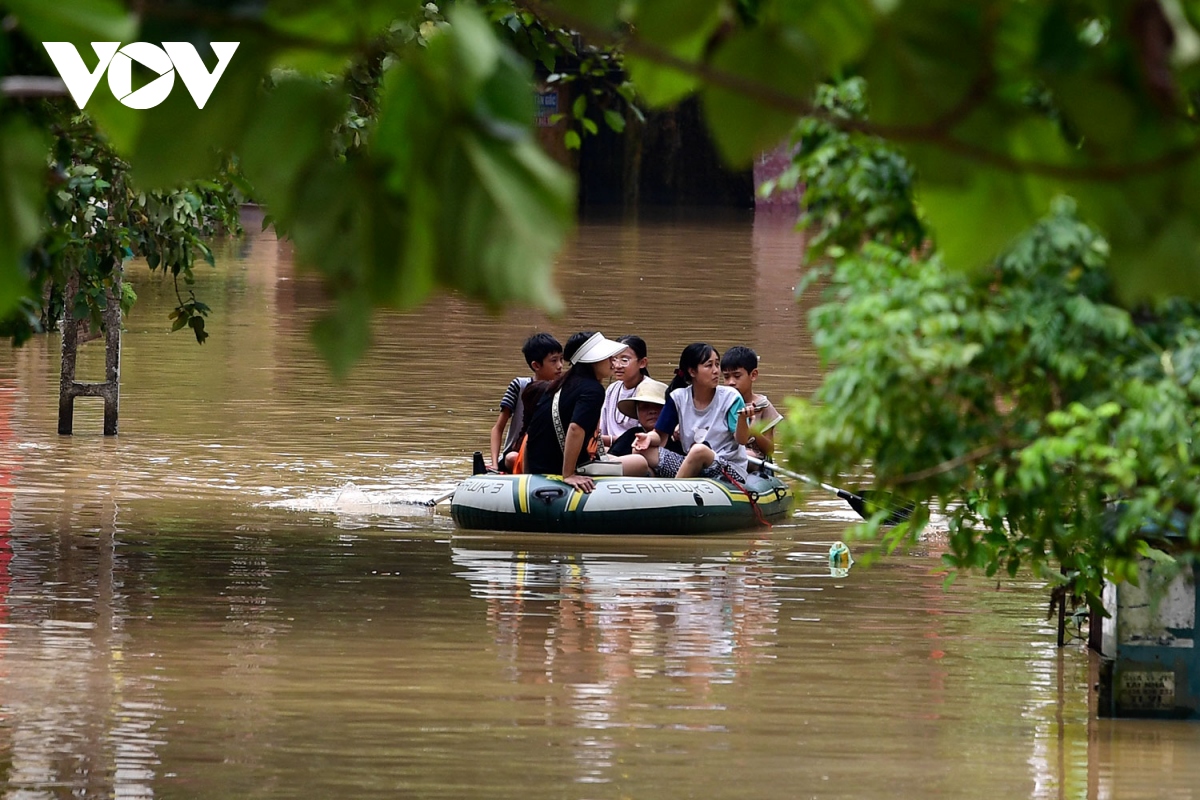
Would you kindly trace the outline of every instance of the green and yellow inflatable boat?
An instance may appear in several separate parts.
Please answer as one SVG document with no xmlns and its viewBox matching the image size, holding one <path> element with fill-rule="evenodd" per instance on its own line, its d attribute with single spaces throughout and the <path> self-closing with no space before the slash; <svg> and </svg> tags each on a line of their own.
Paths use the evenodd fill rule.
<svg viewBox="0 0 1200 800">
<path fill-rule="evenodd" d="M 724 480 L 596 477 L 594 491 L 587 495 L 562 482 L 560 476 L 480 474 L 463 481 L 453 493 L 451 511 L 454 522 L 462 529 L 531 532 L 638 535 L 689 535 L 719 533 L 751 528 L 788 517 L 792 496 L 787 486 L 774 477 L 751 476 L 742 490 Z"/>
</svg>

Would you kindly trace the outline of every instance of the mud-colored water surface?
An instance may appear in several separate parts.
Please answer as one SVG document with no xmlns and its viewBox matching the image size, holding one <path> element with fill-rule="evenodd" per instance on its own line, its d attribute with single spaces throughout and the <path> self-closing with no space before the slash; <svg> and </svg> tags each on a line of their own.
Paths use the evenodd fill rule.
<svg viewBox="0 0 1200 800">
<path fill-rule="evenodd" d="M 1200 725 L 1098 720 L 1088 712 L 1089 656 L 1080 645 L 1057 650 L 1040 584 L 962 580 L 943 590 L 937 539 L 871 567 L 831 572 L 827 553 L 854 515 L 837 499 L 810 494 L 789 523 L 743 534 L 701 539 L 458 535 L 447 515 L 409 504 L 453 486 L 485 440 L 507 380 L 524 371 L 518 347 L 535 328 L 641 334 L 651 345 L 651 371 L 665 377 L 684 344 L 752 344 L 763 358 L 760 388 L 773 398 L 810 392 L 820 375 L 792 290 L 800 276 L 800 240 L 782 219 L 710 216 L 584 224 L 558 273 L 569 311 L 561 321 L 517 309 L 498 317 L 450 296 L 377 322 L 375 347 L 346 383 L 332 383 L 306 337 L 323 301 L 316 285 L 293 267 L 290 248 L 249 220 L 247 237 L 226 247 L 218 269 L 201 273 L 196 292 L 214 309 L 205 346 L 167 331 L 172 292 L 135 263 L 129 271 L 141 298 L 123 337 L 121 436 L 102 438 L 100 406 L 78 401 L 75 437 L 57 436 L 57 337 L 0 352 L 0 795 L 9 798 L 109 797 L 878 798 L 977 797 L 1200 797 Z M 100 374 L 103 360 L 99 343 L 85 347 L 81 377 Z"/>
</svg>

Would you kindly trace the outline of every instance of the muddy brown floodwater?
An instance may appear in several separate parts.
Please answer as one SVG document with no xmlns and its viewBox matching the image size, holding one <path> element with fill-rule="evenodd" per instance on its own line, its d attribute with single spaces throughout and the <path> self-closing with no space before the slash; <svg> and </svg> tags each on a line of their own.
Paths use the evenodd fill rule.
<svg viewBox="0 0 1200 800">
<path fill-rule="evenodd" d="M 290 248 L 249 220 L 246 238 L 223 248 L 218 269 L 201 271 L 196 291 L 213 308 L 207 345 L 167 332 L 171 293 L 136 263 L 129 270 L 140 296 L 124 339 L 120 437 L 102 438 L 100 405 L 78 400 L 75 437 L 56 436 L 57 337 L 0 352 L 0 795 L 6 798 L 114 797 L 863 798 L 1190 798 L 1200 795 L 1200 725 L 1097 720 L 1088 711 L 1089 656 L 1078 644 L 1059 651 L 1043 615 L 1044 588 L 1031 580 L 997 584 L 968 578 L 943 591 L 937 538 L 877 565 L 832 575 L 826 553 L 854 515 L 837 500 L 811 494 L 789 522 L 764 531 L 707 539 L 459 535 L 447 516 L 405 504 L 452 486 L 485 442 L 507 380 L 524 371 L 518 347 L 534 327 L 641 334 L 649 343 L 652 373 L 666 377 L 684 344 L 752 344 L 763 358 L 760 389 L 775 399 L 813 390 L 819 367 L 794 297 L 801 243 L 785 221 L 769 217 L 691 214 L 656 220 L 587 222 L 562 260 L 558 278 L 569 308 L 561 321 L 517 309 L 498 317 L 451 297 L 377 320 L 375 347 L 346 383 L 332 383 L 306 338 L 323 301 L 313 281 L 294 270 Z M 98 344 L 84 348 L 80 377 L 99 374 L 103 360 Z"/>
</svg>

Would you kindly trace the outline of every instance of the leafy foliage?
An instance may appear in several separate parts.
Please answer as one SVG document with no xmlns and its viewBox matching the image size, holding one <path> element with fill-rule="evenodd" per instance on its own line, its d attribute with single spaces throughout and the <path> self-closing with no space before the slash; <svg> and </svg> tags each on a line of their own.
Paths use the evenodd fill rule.
<svg viewBox="0 0 1200 800">
<path fill-rule="evenodd" d="M 186 3 L 149 7 L 138 20 L 116 4 L 66 0 L 58 4 L 7 3 L 5 47 L 0 48 L 0 72 L 53 73 L 39 42 L 52 39 L 76 42 L 123 39 L 242 42 L 204 109 L 197 110 L 185 92 L 175 92 L 159 107 L 139 112 L 124 108 L 101 86 L 86 108 L 104 146 L 129 169 L 127 182 L 141 193 L 176 190 L 189 181 L 209 180 L 231 157 L 280 232 L 293 237 L 300 262 L 321 272 L 339 305 L 317 328 L 317 342 L 335 369 L 343 372 L 366 346 L 371 308 L 417 304 L 439 287 L 455 288 L 490 305 L 522 301 L 556 309 L 550 266 L 572 222 L 574 194 L 571 178 L 534 145 L 530 67 L 498 39 L 488 20 L 470 5 L 455 6 L 444 18 L 436 7 L 373 2 L 340 5 L 304 0 L 281 7 L 221 10 Z M 27 100 L 0 98 L 0 152 L 10 186 L 0 197 L 0 316 L 11 311 L 21 295 L 29 296 L 29 274 L 21 255 L 38 233 L 35 198 L 45 190 L 44 152 L 36 140 L 38 109 Z M 201 241 L 154 234 L 142 240 L 148 258 L 159 257 L 170 266 L 191 250 L 207 256 Z M 148 199 L 139 212 L 180 222 L 197 210 L 182 196 L 164 205 Z M 190 326 L 202 339 L 205 306 L 190 295 L 181 295 L 174 324 Z"/>
<path fill-rule="evenodd" d="M 822 209 L 816 256 L 831 259 L 826 301 L 811 313 L 815 342 L 829 371 L 812 401 L 795 401 L 784 430 L 792 466 L 831 477 L 848 463 L 870 464 L 876 484 L 916 498 L 939 500 L 949 530 L 947 567 L 1013 573 L 1025 565 L 1098 605 L 1102 577 L 1134 578 L 1138 561 L 1167 529 L 1185 533 L 1193 547 L 1200 543 L 1200 470 L 1194 432 L 1200 421 L 1200 383 L 1196 370 L 1200 306 L 1179 299 L 1130 311 L 1118 304 L 1106 240 L 1079 219 L 1074 201 L 1064 197 L 985 271 L 970 275 L 947 268 L 941 256 L 913 241 L 919 215 L 911 200 L 911 180 L 879 143 L 868 146 L 855 135 L 836 132 L 804 142 L 795 162 L 800 176 L 827 169 L 840 180 L 816 183 L 804 202 Z M 877 517 L 865 535 L 881 536 L 885 550 L 916 537 L 930 519 L 924 508 L 911 523 L 882 534 Z M 836 91 L 823 95 L 832 103 L 845 95 Z M 821 130 L 821 124 L 808 121 L 801 130 Z"/>
<path fill-rule="evenodd" d="M 1200 192 L 1200 134 L 1195 109 L 1200 86 L 1200 11 L 1194 3 L 1153 0 L 1051 0 L 1047 2 L 924 0 L 816 0 L 804 3 L 637 0 L 619 3 L 590 0 L 522 0 L 521 4 L 597 42 L 620 42 L 636 85 L 650 104 L 670 104 L 692 90 L 703 93 L 708 123 L 725 155 L 735 163 L 746 163 L 799 115 L 812 115 L 840 130 L 870 133 L 898 147 L 920 176 L 923 217 L 950 267 L 984 269 L 1026 229 L 1049 212 L 1053 198 L 1063 193 L 1077 197 L 1080 217 L 1103 232 L 1110 244 L 1113 285 L 1126 301 L 1183 293 L 1200 298 Z M 865 77 L 875 97 L 871 120 L 849 120 L 813 104 L 812 91 L 818 80 L 851 76 Z M 673 27 L 656 23 L 673 15 L 685 22 Z"/>
<path fill-rule="evenodd" d="M 45 171 L 52 177 L 44 202 L 41 234 L 24 255 L 28 298 L 0 329 L 18 342 L 55 324 L 65 304 L 69 304 L 75 319 L 90 319 L 95 330 L 100 328 L 110 292 L 120 282 L 121 266 L 126 257 L 144 256 L 152 270 L 159 270 L 174 281 L 178 304 L 170 315 L 176 331 L 187 325 L 201 344 L 207 337 L 204 320 L 209 308 L 197 300 L 190 288 L 181 289 L 180 280 L 189 288 L 194 281 L 193 272 L 197 262 L 214 263 L 207 240 L 220 230 L 238 230 L 237 205 L 243 198 L 228 180 L 194 183 L 171 192 L 137 191 L 130 182 L 128 165 L 111 151 L 85 115 L 43 106 L 39 111 L 44 127 L 54 136 L 53 152 Z M 132 287 L 121 282 L 119 298 L 126 313 L 137 297 Z M 70 274 L 79 274 L 78 291 L 74 297 L 61 296 Z"/>
<path fill-rule="evenodd" d="M 783 174 L 764 183 L 760 190 L 766 196 L 778 189 L 790 190 L 801 184 L 805 190 L 800 226 L 811 231 L 810 247 L 818 253 L 833 245 L 853 251 L 866 237 L 898 249 L 918 248 L 925 240 L 926 230 L 914 207 L 912 168 L 898 152 L 877 137 L 854 133 L 846 134 L 826 118 L 807 117 L 797 126 L 792 143 L 794 150 L 803 147 L 805 156 L 791 165 Z M 850 121 L 864 119 L 867 110 L 866 83 L 859 77 L 836 84 L 817 87 L 817 103 L 833 120 Z"/>
<path fill-rule="evenodd" d="M 573 97 L 570 110 L 550 116 L 551 125 L 565 119 L 570 122 L 564 135 L 564 143 L 568 150 L 579 150 L 585 138 L 599 133 L 601 123 L 618 134 L 625 129 L 627 115 L 641 122 L 643 116 L 635 101 L 635 85 L 624 75 L 622 51 L 612 46 L 598 46 L 587 43 L 575 33 L 555 25 L 526 10 L 519 9 L 509 0 L 490 0 L 480 4 L 502 39 L 533 64 L 540 80 L 563 88 L 565 95 Z"/>
<path fill-rule="evenodd" d="M 863 76 L 871 85 L 875 103 L 870 121 L 817 112 L 824 124 L 898 145 L 921 178 L 922 220 L 949 266 L 985 268 L 1064 193 L 1077 197 L 1079 215 L 1107 237 L 1115 290 L 1127 301 L 1180 292 L 1199 295 L 1200 142 L 1193 102 L 1200 87 L 1200 51 L 1195 4 L 1147 0 L 1052 0 L 1047 3 L 843 0 L 786 3 L 767 0 L 486 0 L 482 14 L 463 2 L 446 17 L 436 5 L 300 0 L 281 5 L 150 4 L 135 16 L 117 2 L 7 0 L 0 74 L 52 74 L 39 42 L 121 40 L 240 41 L 241 46 L 203 112 L 178 91 L 156 110 L 130 111 L 101 89 L 87 112 L 143 189 L 167 189 L 212 175 L 231 154 L 243 155 L 275 220 L 297 237 L 299 257 L 325 275 L 348 320 L 365 320 L 371 306 L 415 303 L 441 285 L 462 290 L 493 304 L 520 300 L 554 308 L 548 264 L 570 225 L 571 196 L 569 180 L 530 145 L 529 67 L 511 56 L 513 46 L 557 80 L 576 83 L 568 142 L 575 146 L 605 123 L 617 130 L 637 112 L 626 70 L 642 101 L 657 106 L 699 91 L 715 141 L 731 161 L 743 164 L 813 108 L 813 88 L 826 76 Z M 0 314 L 15 307 L 27 282 L 19 256 L 37 236 L 31 213 L 40 192 L 39 136 L 23 101 L 4 99 L 0 144 L 6 184 L 0 195 Z M 501 231 L 520 218 L 526 232 L 494 242 L 482 234 L 455 239 L 429 232 L 430 219 L 456 214 L 464 193 L 440 189 L 463 178 L 493 199 L 471 204 L 474 226 Z M 387 127 L 376 123 L 385 84 L 393 97 L 422 104 L 426 125 L 400 113 Z M 409 154 L 461 161 L 440 177 Z M 334 350 L 341 368 L 356 354 Z M 294 138 L 277 120 L 297 121 Z M 362 329 L 345 341 L 365 341 Z"/>
</svg>

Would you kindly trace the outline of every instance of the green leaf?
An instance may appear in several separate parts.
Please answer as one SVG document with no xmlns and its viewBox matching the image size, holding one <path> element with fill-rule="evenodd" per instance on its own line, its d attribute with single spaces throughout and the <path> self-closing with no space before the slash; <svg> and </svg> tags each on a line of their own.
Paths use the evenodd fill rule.
<svg viewBox="0 0 1200 800">
<path fill-rule="evenodd" d="M 604 118 L 607 125 L 610 129 L 618 134 L 623 132 L 625 128 L 625 118 L 618 112 L 607 108 L 604 112 Z"/>
<path fill-rule="evenodd" d="M 1111 248 L 1111 267 L 1119 294 L 1126 302 L 1134 303 L 1175 294 L 1200 299 L 1200 254 L 1197 250 L 1196 212 L 1200 207 L 1200 159 L 1192 159 L 1167 174 L 1140 176 L 1117 182 L 1099 182 L 1083 185 L 1077 193 L 1081 215 L 1104 231 Z"/>
<path fill-rule="evenodd" d="M 781 103 L 802 107 L 809 104 L 816 79 L 815 50 L 800 33 L 763 27 L 739 32 L 722 46 L 713 60 L 712 68 L 777 95 L 779 99 L 769 104 L 740 88 L 717 88 L 711 85 L 702 92 L 705 118 L 724 159 L 733 166 L 743 166 L 759 153 L 777 146 L 796 123 L 798 112 L 779 109 Z"/>
<path fill-rule="evenodd" d="M 74 43 L 86 60 L 92 54 L 88 44 L 93 41 L 108 41 L 129 42 L 137 38 L 137 20 L 118 0 L 56 0 L 50 3 L 43 0 L 6 0 L 7 9 L 13 14 L 31 42 L 64 41 Z"/>
<path fill-rule="evenodd" d="M 242 167 L 260 199 L 268 205 L 273 216 L 286 228 L 291 221 L 297 192 L 316 161 L 329 158 L 326 142 L 339 113 L 338 98 L 316 81 L 297 78 L 281 82 L 258 103 L 256 116 L 249 125 L 240 151 Z"/>
<path fill-rule="evenodd" d="M 989 51 L 983 44 L 988 5 L 950 0 L 927 0 L 922 3 L 904 3 L 879 23 L 874 39 L 867 50 L 860 74 L 867 80 L 873 96 L 871 119 L 884 124 L 906 124 L 927 123 L 946 114 L 966 99 L 972 85 L 985 68 L 984 56 Z"/>
<path fill-rule="evenodd" d="M 1017 171 L 988 166 L 930 148 L 909 148 L 909 153 L 922 180 L 918 186 L 918 200 L 935 233 L 935 239 L 949 266 L 960 269 L 976 269 L 990 263 L 1023 231 L 1047 213 L 1052 199 L 1065 189 L 1062 183 L 1030 176 Z M 1028 120 L 1008 132 L 1006 155 L 1018 160 L 1055 161 L 1065 148 L 1050 121 Z M 994 144 L 1005 145 L 1004 132 L 999 131 Z"/>
<path fill-rule="evenodd" d="M 720 0 L 650 0 L 638 4 L 633 21 L 634 28 L 640 40 L 662 45 L 670 44 L 680 40 L 700 36 L 707 38 L 721 22 L 722 4 Z"/>
<path fill-rule="evenodd" d="M 48 144 L 42 136 L 19 117 L 12 116 L 0 124 L 0 319 L 7 315 L 29 291 L 29 277 L 21 263 L 23 252 L 36 241 L 42 226 L 42 208 L 45 176 L 47 168 Z"/>
<path fill-rule="evenodd" d="M 672 105 L 694 92 L 699 86 L 699 82 L 691 73 L 682 71 L 633 54 L 627 54 L 623 62 L 639 97 L 652 107 L 664 107 Z M 704 52 L 708 37 L 702 30 L 690 36 L 673 43 L 666 51 L 683 62 L 698 63 Z"/>
<path fill-rule="evenodd" d="M 261 84 L 271 52 L 265 43 L 249 40 L 238 47 L 203 109 L 199 109 L 179 80 L 169 97 L 156 108 L 138 112 L 142 117 L 129 158 L 134 179 L 141 187 L 170 189 L 186 181 L 214 175 L 226 153 L 240 143 L 262 100 Z M 197 48 L 203 57 L 206 44 Z"/>
<path fill-rule="evenodd" d="M 1112 265 L 1119 295 L 1131 304 L 1151 299 L 1161 299 L 1172 296 L 1200 297 L 1200 225 L 1194 220 L 1176 217 L 1149 233 L 1147 238 L 1130 241 L 1124 238 L 1115 238 L 1112 242 Z"/>
<path fill-rule="evenodd" d="M 296 2 L 265 5 L 265 12 L 261 12 L 262 22 L 289 38 L 314 40 L 334 45 L 353 45 L 361 43 L 387 29 L 392 20 L 408 17 L 418 12 L 421 3 L 407 0 L 323 0 L 319 2 Z M 320 55 L 320 48 L 306 48 L 302 51 L 292 51 L 296 55 Z M 329 72 L 341 72 L 331 60 Z M 301 68 L 300 64 L 293 61 L 292 66 Z M 303 66 L 317 66 L 317 61 Z M 239 9 L 241 15 L 247 13 Z"/>
<path fill-rule="evenodd" d="M 1072 73 L 1051 82 L 1055 99 L 1062 108 L 1073 128 L 1083 136 L 1085 147 L 1099 150 L 1110 157 L 1120 158 L 1125 155 L 1137 121 L 1137 110 L 1129 95 L 1119 86 L 1111 82 Z"/>
<path fill-rule="evenodd" d="M 564 143 L 567 149 L 572 150 L 578 150 L 581 148 L 582 142 L 580 135 L 575 129 L 570 129 L 564 135 Z"/>
<path fill-rule="evenodd" d="M 205 329 L 205 322 L 203 318 L 199 316 L 192 316 L 189 320 L 188 324 L 192 329 L 198 344 L 203 344 L 209 336 Z"/>
<path fill-rule="evenodd" d="M 583 22 L 588 22 L 608 27 L 613 26 L 618 19 L 622 4 L 622 0 L 557 0 L 555 6 L 568 15 Z"/>
<path fill-rule="evenodd" d="M 527 64 L 509 50 L 504 50 L 496 63 L 496 70 L 480 89 L 480 101 L 475 110 L 484 117 L 497 135 L 517 138 L 529 135 L 529 130 L 535 115 L 534 93 L 532 89 L 532 72 Z"/>
<path fill-rule="evenodd" d="M 373 152 L 387 161 L 388 171 L 387 185 L 393 192 L 403 192 L 411 177 L 415 159 L 417 132 L 428 115 L 423 113 L 422 87 L 425 81 L 411 64 L 401 63 L 386 71 L 381 82 L 380 97 L 380 109 L 375 138 L 372 144 Z"/>
<path fill-rule="evenodd" d="M 553 310 L 561 306 L 553 287 L 552 272 L 554 258 L 562 244 L 573 215 L 574 193 L 572 180 L 531 141 L 510 146 L 476 137 L 464 137 L 460 143 L 473 175 L 466 187 L 464 236 L 453 225 L 444 229 L 443 247 L 457 287 L 489 303 L 524 302 Z M 473 259 L 478 268 L 472 272 L 463 271 L 461 265 Z M 474 247 L 464 248 L 473 234 L 479 237 Z"/>
<path fill-rule="evenodd" d="M 838 74 L 846 66 L 859 59 L 871 41 L 875 13 L 874 4 L 869 0 L 843 0 L 835 2 L 819 0 L 815 2 L 781 3 L 777 6 L 780 25 L 798 27 L 816 44 L 821 54 L 821 62 L 827 74 Z"/>
<path fill-rule="evenodd" d="M 329 365 L 335 377 L 344 377 L 355 362 L 365 353 L 371 342 L 370 325 L 370 301 L 358 294 L 341 298 L 334 310 L 321 316 L 312 329 L 311 337 L 314 344 Z"/>
<path fill-rule="evenodd" d="M 456 89 L 466 96 L 474 96 L 482 85 L 493 75 L 501 55 L 501 47 L 489 23 L 477 9 L 467 4 L 456 4 L 447 15 L 453 28 L 449 37 L 458 69 L 455 77 L 460 84 Z"/>
</svg>

